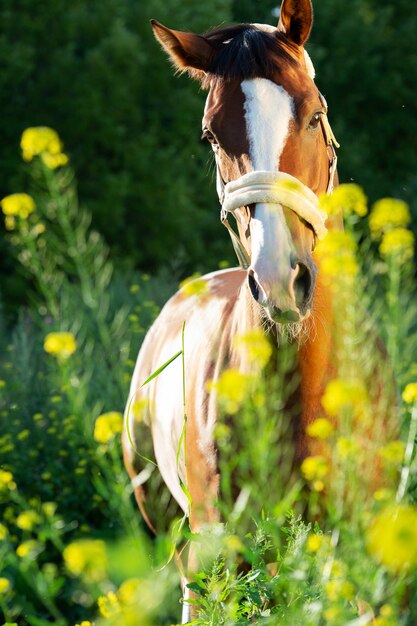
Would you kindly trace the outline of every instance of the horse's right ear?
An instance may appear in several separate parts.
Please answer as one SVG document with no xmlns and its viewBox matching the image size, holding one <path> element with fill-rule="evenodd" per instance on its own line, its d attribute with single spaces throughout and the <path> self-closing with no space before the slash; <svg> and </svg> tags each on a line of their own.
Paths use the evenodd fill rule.
<svg viewBox="0 0 417 626">
<path fill-rule="evenodd" d="M 190 70 L 196 70 L 206 72 L 215 53 L 215 50 L 209 42 L 203 36 L 189 32 L 176 31 L 168 28 L 155 20 L 151 20 L 152 29 L 156 38 L 169 55 L 175 66 L 179 71 Z"/>
</svg>

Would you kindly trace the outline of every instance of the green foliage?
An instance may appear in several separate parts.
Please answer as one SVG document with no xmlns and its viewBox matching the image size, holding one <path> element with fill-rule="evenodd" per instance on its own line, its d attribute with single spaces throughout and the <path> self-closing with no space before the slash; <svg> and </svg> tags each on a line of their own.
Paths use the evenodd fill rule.
<svg viewBox="0 0 417 626">
<path fill-rule="evenodd" d="M 200 5 L 182 0 L 135 2 L 128 0 L 65 3 L 61 0 L 45 0 L 36 4 L 25 0 L 18 3 L 3 2 L 0 11 L 0 49 L 3 65 L 0 81 L 2 119 L 1 140 L 9 148 L 0 155 L 1 195 L 22 187 L 24 179 L 16 139 L 25 127 L 42 124 L 59 129 L 76 170 L 82 196 L 92 212 L 95 226 L 102 233 L 120 262 L 152 271 L 166 264 L 183 274 L 196 269 L 210 270 L 226 255 L 231 260 L 226 232 L 218 228 L 218 202 L 215 192 L 209 151 L 198 142 L 204 96 L 193 82 L 184 77 L 175 77 L 151 32 L 148 20 L 153 17 L 174 28 L 201 32 L 217 24 L 233 20 L 275 23 L 276 6 L 271 0 L 238 2 L 214 0 Z M 315 25 L 309 47 L 317 69 L 317 83 L 329 101 L 331 120 L 341 144 L 340 174 L 342 181 L 359 180 L 372 198 L 392 192 L 408 200 L 415 212 L 415 175 L 416 133 L 415 80 L 416 51 L 413 45 L 417 16 L 417 8 L 405 0 L 391 1 L 382 6 L 371 0 L 355 0 L 348 5 L 340 0 L 321 0 L 315 3 Z M 9 303 L 24 298 L 25 280 L 15 275 L 10 247 L 2 241 L 2 288 Z"/>
<path fill-rule="evenodd" d="M 59 130 L 78 174 L 80 191 L 93 214 L 95 224 L 112 246 L 115 254 L 144 269 L 154 269 L 166 263 L 175 268 L 200 264 L 208 269 L 207 247 L 213 258 L 221 258 L 222 242 L 226 241 L 226 234 L 221 232 L 217 238 L 218 202 L 207 168 L 208 150 L 199 144 L 200 119 L 204 98 L 197 85 L 185 78 L 175 78 L 165 56 L 154 39 L 149 23 L 151 16 L 169 22 L 173 27 L 203 30 L 211 25 L 213 18 L 219 22 L 229 19 L 227 3 L 212 0 L 208 5 L 193 6 L 188 2 L 134 2 L 126 0 L 95 2 L 42 2 L 34 6 L 29 2 L 3 4 L 0 13 L 1 30 L 0 49 L 7 65 L 0 79 L 3 117 L 2 141 L 11 148 L 3 153 L 0 162 L 2 198 L 11 188 L 20 189 L 24 179 L 16 139 L 27 126 L 46 125 Z M 6 275 L 4 279 L 8 293 L 20 290 Z M 192 237 L 185 236 L 192 224 L 195 231 Z"/>
</svg>

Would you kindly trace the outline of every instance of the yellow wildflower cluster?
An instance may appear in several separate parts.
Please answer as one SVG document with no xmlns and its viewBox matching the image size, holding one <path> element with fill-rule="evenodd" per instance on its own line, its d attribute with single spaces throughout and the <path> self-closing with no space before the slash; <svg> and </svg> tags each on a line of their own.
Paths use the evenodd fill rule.
<svg viewBox="0 0 417 626">
<path fill-rule="evenodd" d="M 415 237 L 407 228 L 411 221 L 411 217 L 409 208 L 407 204 L 401 200 L 390 198 L 384 198 L 374 204 L 369 219 L 369 225 L 373 239 L 380 241 L 379 249 L 382 256 L 386 258 L 390 258 L 395 257 L 398 262 L 405 262 L 413 257 Z"/>
<path fill-rule="evenodd" d="M 82 575 L 88 580 L 95 582 L 102 580 L 105 577 L 107 569 L 107 556 L 105 543 L 101 540 L 86 540 L 72 542 L 64 549 L 63 554 L 64 560 L 67 568 L 70 573 L 77 576 Z"/>
<path fill-rule="evenodd" d="M 21 543 L 16 549 L 16 555 L 23 559 L 23 558 L 35 556 L 35 553 L 37 553 L 40 547 L 40 545 L 37 541 L 33 540 L 28 540 Z"/>
<path fill-rule="evenodd" d="M 60 359 L 66 360 L 76 351 L 77 347 L 76 341 L 74 335 L 70 332 L 52 332 L 45 337 L 44 344 L 44 350 L 48 353 Z"/>
<path fill-rule="evenodd" d="M 13 230 L 16 226 L 16 217 L 25 220 L 35 211 L 36 207 L 35 203 L 32 197 L 25 193 L 15 193 L 3 198 L 0 203 L 2 211 L 5 216 L 5 225 L 7 230 Z"/>
<path fill-rule="evenodd" d="M 396 228 L 396 229 L 386 232 L 383 236 L 379 249 L 382 256 L 386 258 L 392 257 L 396 257 L 397 261 L 404 262 L 413 258 L 415 238 L 412 232 L 404 228 Z"/>
<path fill-rule="evenodd" d="M 183 294 L 189 297 L 191 296 L 195 296 L 200 298 L 208 295 L 209 291 L 208 284 L 206 279 L 202 278 L 199 273 L 196 273 L 191 276 L 185 279 L 181 282 L 179 286 Z"/>
<path fill-rule="evenodd" d="M 409 404 L 413 403 L 417 401 L 417 383 L 409 383 L 405 388 L 402 394 L 403 401 Z"/>
<path fill-rule="evenodd" d="M 417 507 L 405 504 L 394 504 L 386 507 L 374 518 L 367 532 L 367 546 L 370 553 L 391 572 L 409 571 L 417 566 Z"/>
<path fill-rule="evenodd" d="M 35 203 L 32 197 L 25 193 L 16 193 L 5 197 L 1 201 L 2 212 L 3 212 L 5 216 L 17 216 L 23 219 L 27 219 L 30 214 L 33 213 L 36 207 Z"/>
<path fill-rule="evenodd" d="M 326 594 L 329 600 L 334 602 L 340 600 L 352 600 L 354 593 L 354 588 L 352 584 L 348 581 L 341 578 L 335 578 L 327 582 L 325 586 Z"/>
<path fill-rule="evenodd" d="M 334 430 L 334 426 L 330 421 L 325 418 L 319 418 L 307 426 L 306 431 L 310 437 L 322 440 L 329 438 L 333 434 Z"/>
<path fill-rule="evenodd" d="M 92 623 L 89 621 L 85 620 L 80 623 L 75 625 L 76 626 L 92 626 Z"/>
<path fill-rule="evenodd" d="M 148 581 L 143 581 L 137 578 L 131 578 L 124 581 L 116 592 L 112 591 L 98 598 L 98 606 L 100 614 L 107 619 L 117 619 L 117 623 L 124 624 L 125 626 L 132 625 L 137 623 L 137 607 L 145 595 L 154 593 L 154 590 L 148 586 Z"/>
<path fill-rule="evenodd" d="M 0 578 L 0 594 L 5 594 L 10 588 L 10 582 L 7 578 L 1 577 Z"/>
<path fill-rule="evenodd" d="M 387 604 L 380 607 L 378 618 L 377 616 L 373 622 L 373 626 L 398 626 L 397 620 L 395 619 L 394 612 L 391 606 Z"/>
<path fill-rule="evenodd" d="M 319 242 L 315 252 L 320 264 L 320 269 L 325 279 L 331 284 L 337 285 L 337 280 L 343 283 L 351 281 L 358 273 L 359 267 L 356 258 L 356 252 L 357 246 L 355 241 L 350 233 L 341 231 L 329 231 L 324 239 Z"/>
<path fill-rule="evenodd" d="M 115 617 L 120 611 L 120 606 L 118 598 L 116 594 L 112 590 L 104 596 L 100 596 L 98 599 L 98 605 L 100 614 L 105 618 Z"/>
<path fill-rule="evenodd" d="M 16 524 L 19 529 L 31 531 L 35 525 L 40 522 L 40 516 L 36 511 L 32 510 L 27 510 L 19 514 L 16 520 Z"/>
<path fill-rule="evenodd" d="M 96 420 L 94 430 L 94 439 L 101 444 L 107 444 L 118 434 L 122 432 L 123 428 L 123 416 L 121 413 L 112 411 L 101 415 Z"/>
<path fill-rule="evenodd" d="M 2 470 L 0 470 L 0 491 L 7 489 L 14 490 L 16 487 L 16 483 L 14 482 L 13 475 L 10 471 Z"/>
<path fill-rule="evenodd" d="M 272 353 L 272 348 L 262 329 L 254 329 L 244 334 L 236 336 L 234 340 L 234 345 L 238 351 L 242 351 L 250 364 L 262 368 L 266 365 L 270 358 Z"/>
<path fill-rule="evenodd" d="M 375 203 L 372 208 L 369 218 L 369 225 L 373 239 L 380 240 L 385 233 L 394 229 L 407 227 L 411 221 L 411 217 L 409 208 L 407 204 L 401 200 L 390 198 L 383 198 Z"/>
<path fill-rule="evenodd" d="M 336 418 L 344 408 L 351 408 L 356 415 L 360 412 L 367 400 L 367 392 L 362 382 L 357 380 L 334 379 L 328 383 L 321 400 L 322 405 L 328 415 Z"/>
<path fill-rule="evenodd" d="M 312 553 L 323 552 L 327 553 L 331 550 L 331 546 L 329 537 L 321 534 L 310 533 L 307 537 L 306 544 L 306 548 L 308 552 Z"/>
<path fill-rule="evenodd" d="M 238 410 L 248 392 L 248 385 L 254 379 L 250 376 L 241 373 L 237 370 L 232 368 L 224 371 L 217 381 L 209 381 L 207 384 L 208 391 L 214 391 L 217 395 L 219 402 L 227 413 L 231 414 L 235 414 Z"/>
<path fill-rule="evenodd" d="M 32 127 L 26 129 L 22 135 L 21 142 L 22 156 L 25 161 L 32 161 L 34 157 L 39 156 L 44 164 L 51 169 L 55 169 L 68 163 L 68 157 L 63 151 L 63 145 L 56 131 L 48 127 Z"/>
<path fill-rule="evenodd" d="M 329 473 L 329 467 L 325 458 L 319 455 L 306 457 L 301 465 L 301 471 L 305 479 L 312 483 L 313 490 L 319 491 L 323 491 L 324 487 L 323 478 Z"/>
<path fill-rule="evenodd" d="M 356 214 L 361 217 L 366 216 L 368 211 L 367 204 L 367 198 L 364 192 L 360 186 L 356 184 L 342 184 L 335 188 L 332 194 L 323 194 L 320 198 L 320 203 L 323 210 L 329 215 L 347 215 Z"/>
</svg>

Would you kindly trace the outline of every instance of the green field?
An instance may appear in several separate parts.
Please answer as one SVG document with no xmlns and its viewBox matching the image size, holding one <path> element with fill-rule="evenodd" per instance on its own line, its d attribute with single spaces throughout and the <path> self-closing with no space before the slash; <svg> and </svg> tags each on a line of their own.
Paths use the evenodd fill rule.
<svg viewBox="0 0 417 626">
<path fill-rule="evenodd" d="M 297 347 L 283 337 L 276 363 L 264 337 L 255 334 L 241 339 L 262 376 L 245 377 L 229 369 L 216 384 L 222 417 L 216 430 L 222 480 L 219 507 L 223 523 L 193 537 L 185 520 L 172 520 L 155 540 L 147 533 L 135 505 L 121 459 L 122 416 L 137 353 L 145 333 L 165 299 L 178 287 L 167 271 L 155 277 L 114 268 L 101 235 L 90 228 L 91 217 L 79 202 L 73 173 L 57 136 L 51 131 L 33 129 L 22 143 L 30 180 L 25 192 L 3 198 L 1 206 L 15 265 L 30 283 L 30 304 L 21 310 L 13 323 L 2 321 L 0 379 L 0 607 L 4 623 L 22 626 L 93 624 L 140 626 L 178 623 L 181 615 L 179 577 L 172 558 L 174 547 L 184 548 L 191 539 L 200 546 L 201 569 L 191 585 L 200 597 L 197 625 L 238 624 L 413 626 L 417 620 L 417 528 L 415 444 L 417 424 L 417 319 L 413 259 L 414 241 L 407 204 L 387 198 L 368 208 L 364 193 L 355 185 L 341 186 L 325 207 L 332 214 L 344 208 L 346 231 L 328 235 L 321 246 L 322 266 L 334 291 L 335 348 L 334 373 L 322 397 L 323 415 L 307 432 L 320 449 L 293 472 L 289 425 L 292 415 L 283 411 L 284 402 L 298 382 L 291 375 Z M 204 294 L 204 279 L 183 286 L 190 298 Z M 159 527 L 168 520 L 169 502 L 155 493 L 159 501 Z M 144 439 L 141 454 L 152 454 Z M 388 353 L 376 347 L 381 337 Z M 149 489 L 157 488 L 158 479 L 150 481 Z"/>
</svg>

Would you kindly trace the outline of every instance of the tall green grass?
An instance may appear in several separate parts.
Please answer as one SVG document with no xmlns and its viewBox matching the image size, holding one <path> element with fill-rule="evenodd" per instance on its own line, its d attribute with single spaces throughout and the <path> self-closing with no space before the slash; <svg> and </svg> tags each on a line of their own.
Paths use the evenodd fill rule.
<svg viewBox="0 0 417 626">
<path fill-rule="evenodd" d="M 365 199 L 355 187 L 343 187 L 326 208 L 331 213 L 345 208 L 346 234 L 328 238 L 322 249 L 322 268 L 334 293 L 334 369 L 323 394 L 323 417 L 308 430 L 312 454 L 299 466 L 293 464 L 292 428 L 297 413 L 295 365 L 298 357 L 297 345 L 281 337 L 278 358 L 273 357 L 264 337 L 255 334 L 240 340 L 253 361 L 256 376 L 230 370 L 213 384 L 219 397 L 220 417 L 215 433 L 221 474 L 220 523 L 196 535 L 173 519 L 156 539 L 148 535 L 137 511 L 121 458 L 120 440 L 121 418 L 138 349 L 146 331 L 173 286 L 170 281 L 114 270 L 104 241 L 91 227 L 88 212 L 79 205 L 74 177 L 68 165 L 57 166 L 44 156 L 51 153 L 51 144 L 42 144 L 28 167 L 32 202 L 23 195 L 1 202 L 18 269 L 32 280 L 31 300 L 11 329 L 2 320 L 0 378 L 0 608 L 4 622 L 27 626 L 94 624 L 137 626 L 178 624 L 181 615 L 179 577 L 172 558 L 173 546 L 185 551 L 190 540 L 197 546 L 200 568 L 190 584 L 197 597 L 199 610 L 195 625 L 239 624 L 412 626 L 417 620 L 416 599 L 417 531 L 415 443 L 417 416 L 416 312 L 412 247 L 406 209 L 390 200 L 373 208 L 368 222 Z M 192 298 L 204 293 L 200 279 L 185 288 Z M 156 492 L 164 511 L 173 511 L 167 495 Z M 160 490 L 157 470 L 146 487 Z M 143 440 L 142 455 L 152 455 L 149 445 Z"/>
</svg>

